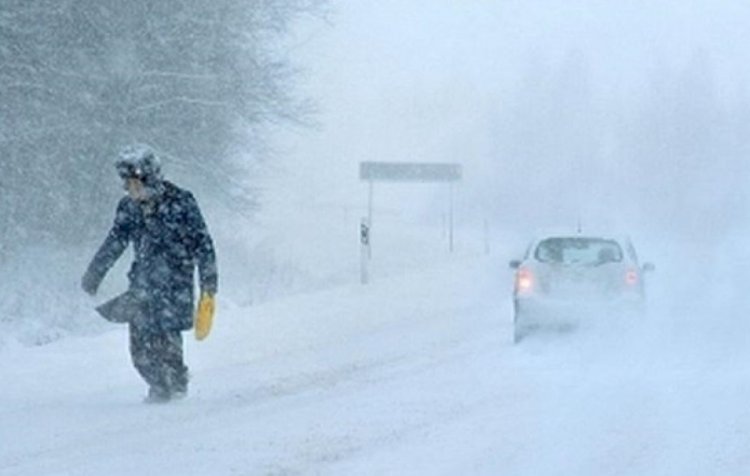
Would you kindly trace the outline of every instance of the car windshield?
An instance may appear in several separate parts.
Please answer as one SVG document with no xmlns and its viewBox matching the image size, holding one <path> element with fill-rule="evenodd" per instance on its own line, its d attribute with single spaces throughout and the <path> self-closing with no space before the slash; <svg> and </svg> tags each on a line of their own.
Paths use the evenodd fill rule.
<svg viewBox="0 0 750 476">
<path fill-rule="evenodd" d="M 539 242 L 535 252 L 535 258 L 541 262 L 568 264 L 589 265 L 593 266 L 613 262 L 622 261 L 623 257 L 622 249 L 616 241 L 599 238 L 567 237 L 549 238 Z"/>
</svg>

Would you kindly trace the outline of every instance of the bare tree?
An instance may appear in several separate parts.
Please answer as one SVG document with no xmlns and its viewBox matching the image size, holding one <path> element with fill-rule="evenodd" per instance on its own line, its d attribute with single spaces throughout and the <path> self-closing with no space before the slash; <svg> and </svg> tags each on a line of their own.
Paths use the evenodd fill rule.
<svg viewBox="0 0 750 476">
<path fill-rule="evenodd" d="M 101 197 L 112 197 L 111 167 L 102 163 L 124 143 L 135 141 L 149 142 L 186 173 L 200 174 L 214 189 L 225 190 L 231 186 L 233 174 L 231 156 L 236 155 L 257 125 L 278 121 L 301 121 L 309 111 L 308 104 L 294 95 L 292 67 L 277 42 L 300 15 L 321 11 L 322 0 L 178 0 L 169 2 L 102 0 L 3 0 L 0 10 L 0 150 L 3 157 L 0 166 L 0 214 L 5 222 L 6 240 L 28 233 L 48 232 L 56 238 L 79 239 L 85 224 L 101 222 Z M 251 206 L 252 191 L 243 190 L 240 194 Z"/>
</svg>

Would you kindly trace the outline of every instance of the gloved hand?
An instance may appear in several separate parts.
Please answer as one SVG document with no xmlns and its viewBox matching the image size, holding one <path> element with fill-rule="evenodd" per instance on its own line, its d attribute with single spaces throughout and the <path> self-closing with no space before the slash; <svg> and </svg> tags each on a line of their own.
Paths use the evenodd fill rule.
<svg viewBox="0 0 750 476">
<path fill-rule="evenodd" d="M 91 296 L 95 295 L 99 286 L 100 282 L 98 278 L 94 273 L 89 270 L 84 275 L 81 281 L 81 285 L 84 291 Z"/>
<path fill-rule="evenodd" d="M 206 338 L 210 332 L 212 325 L 215 309 L 215 299 L 213 295 L 207 292 L 203 292 L 199 301 L 194 319 L 195 333 L 195 338 L 200 341 Z"/>
</svg>

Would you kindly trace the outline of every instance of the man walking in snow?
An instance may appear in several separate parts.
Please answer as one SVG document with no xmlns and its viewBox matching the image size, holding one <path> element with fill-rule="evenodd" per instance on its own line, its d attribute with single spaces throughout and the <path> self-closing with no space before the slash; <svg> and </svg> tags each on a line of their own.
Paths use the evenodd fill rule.
<svg viewBox="0 0 750 476">
<path fill-rule="evenodd" d="M 118 203 L 113 226 L 88 267 L 82 279 L 82 287 L 87 293 L 94 295 L 105 275 L 129 245 L 133 243 L 134 259 L 128 275 L 130 286 L 126 293 L 96 309 L 108 320 L 129 323 L 130 351 L 134 366 L 149 386 L 146 402 L 164 402 L 185 396 L 188 388 L 188 370 L 183 359 L 182 332 L 194 326 L 194 273 L 197 265 L 201 295 L 195 319 L 196 338 L 202 339 L 207 336 L 213 318 L 214 296 L 217 290 L 217 272 L 214 247 L 197 203 L 192 194 L 163 179 L 159 159 L 151 148 L 139 145 L 123 149 L 115 165 L 128 194 Z"/>
</svg>

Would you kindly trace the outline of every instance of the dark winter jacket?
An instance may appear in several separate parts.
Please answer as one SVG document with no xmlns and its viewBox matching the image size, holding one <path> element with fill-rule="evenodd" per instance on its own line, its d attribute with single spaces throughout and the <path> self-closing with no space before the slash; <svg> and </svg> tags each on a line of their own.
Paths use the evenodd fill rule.
<svg viewBox="0 0 750 476">
<path fill-rule="evenodd" d="M 143 304 L 141 317 L 134 324 L 166 330 L 188 330 L 193 324 L 194 288 L 194 272 L 197 264 L 201 292 L 215 293 L 217 289 L 217 271 L 213 244 L 196 201 L 190 192 L 183 190 L 167 181 L 163 181 L 156 196 L 144 203 L 139 203 L 126 196 L 119 202 L 113 226 L 89 266 L 83 280 L 84 288 L 94 292 L 108 271 L 125 250 L 129 243 L 133 243 L 134 259 L 128 275 L 130 282 L 129 292 Z"/>
</svg>

